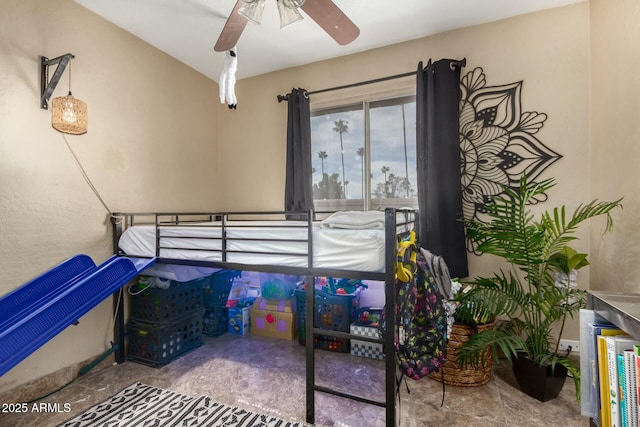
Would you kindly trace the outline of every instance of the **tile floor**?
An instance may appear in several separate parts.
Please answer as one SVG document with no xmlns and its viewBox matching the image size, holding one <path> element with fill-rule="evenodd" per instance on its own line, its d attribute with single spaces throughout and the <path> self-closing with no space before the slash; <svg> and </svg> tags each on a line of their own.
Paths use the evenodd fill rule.
<svg viewBox="0 0 640 427">
<path fill-rule="evenodd" d="M 190 395 L 207 395 L 223 403 L 241 406 L 295 421 L 305 421 L 305 375 L 304 348 L 295 341 L 285 341 L 259 337 L 228 335 L 217 338 L 205 337 L 204 345 L 161 368 L 153 368 L 131 362 L 92 371 L 42 402 L 69 404 L 70 412 L 13 414 L 0 414 L 0 427 L 41 427 L 54 426 L 112 395 L 128 385 L 138 381 Z M 522 426 L 589 426 L 589 419 L 580 415 L 579 405 L 575 400 L 573 379 L 568 379 L 559 397 L 549 402 L 542 403 L 520 392 L 516 387 L 509 368 L 503 362 L 494 364 L 494 377 L 488 384 L 478 387 L 446 387 L 444 406 L 440 406 L 442 398 L 442 384 L 429 378 L 418 381 L 409 380 L 410 393 L 401 386 L 398 415 L 400 427 L 437 426 L 493 427 Z M 340 382 L 342 390 L 365 395 L 374 399 L 384 399 L 383 363 L 375 360 L 318 350 L 316 354 L 316 383 L 338 387 Z M 385 425 L 385 409 L 319 393 L 316 397 L 315 426 L 376 427 Z"/>
</svg>

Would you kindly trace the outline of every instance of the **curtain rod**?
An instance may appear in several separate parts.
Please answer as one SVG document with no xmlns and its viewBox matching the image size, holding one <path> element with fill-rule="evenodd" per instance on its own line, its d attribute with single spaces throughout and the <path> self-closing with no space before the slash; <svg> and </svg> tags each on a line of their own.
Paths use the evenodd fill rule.
<svg viewBox="0 0 640 427">
<path fill-rule="evenodd" d="M 408 72 L 374 79 L 345 85 L 328 88 L 312 91 L 308 91 L 309 95 L 344 89 L 366 85 L 401 78 L 408 77 L 414 75 L 416 75 L 417 71 Z M 459 61 L 451 61 L 451 67 L 461 66 L 462 67 L 466 66 L 466 58 Z M 284 101 L 288 101 L 288 94 L 286 95 L 277 95 L 277 99 L 279 103 Z M 429 60 L 429 65 L 431 62 Z"/>
</svg>

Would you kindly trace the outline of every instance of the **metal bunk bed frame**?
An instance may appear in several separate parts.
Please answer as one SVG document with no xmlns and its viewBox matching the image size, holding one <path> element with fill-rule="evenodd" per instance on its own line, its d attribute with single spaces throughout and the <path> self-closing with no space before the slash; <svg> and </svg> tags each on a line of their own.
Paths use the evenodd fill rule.
<svg viewBox="0 0 640 427">
<path fill-rule="evenodd" d="M 395 284 L 395 268 L 398 238 L 407 234 L 413 229 L 417 229 L 417 216 L 413 210 L 386 208 L 385 213 L 385 225 L 384 272 L 373 272 L 313 267 L 312 225 L 317 213 L 326 212 L 238 212 L 216 213 L 114 213 L 112 217 L 114 253 L 126 256 L 118 247 L 119 238 L 127 227 L 134 225 L 135 217 L 154 217 L 156 228 L 156 263 L 187 265 L 305 276 L 308 283 L 314 283 L 316 277 L 321 276 L 383 281 L 385 285 L 385 317 L 387 326 L 383 338 L 374 338 L 342 332 L 315 328 L 313 311 L 308 309 L 305 321 L 306 344 L 306 422 L 314 425 L 315 415 L 315 393 L 320 392 L 360 402 L 385 408 L 386 427 L 394 427 L 396 423 L 396 401 L 397 385 L 394 334 L 395 334 L 395 307 L 396 303 Z M 227 262 L 226 237 L 225 226 L 228 217 L 235 215 L 305 215 L 307 222 L 307 253 L 298 255 L 307 255 L 307 267 L 244 264 Z M 315 334 L 342 339 L 354 339 L 380 344 L 384 346 L 385 362 L 385 400 L 376 400 L 364 396 L 346 393 L 335 389 L 315 384 L 315 348 L 313 344 Z M 200 217 L 210 221 L 216 220 L 221 221 L 222 261 L 204 261 L 160 258 L 161 236 L 157 227 L 189 223 L 194 221 L 181 221 L 179 216 Z M 115 356 L 117 364 L 125 361 L 125 324 L 123 304 L 118 303 L 124 296 L 122 288 L 114 296 L 114 307 L 116 311 L 116 318 L 114 324 L 114 339 L 118 347 Z M 309 286 L 311 291 L 306 292 L 306 307 L 313 307 L 315 296 L 315 286 Z M 404 213 L 404 221 L 399 223 L 397 213 Z M 160 219 L 170 217 L 169 222 Z"/>
</svg>

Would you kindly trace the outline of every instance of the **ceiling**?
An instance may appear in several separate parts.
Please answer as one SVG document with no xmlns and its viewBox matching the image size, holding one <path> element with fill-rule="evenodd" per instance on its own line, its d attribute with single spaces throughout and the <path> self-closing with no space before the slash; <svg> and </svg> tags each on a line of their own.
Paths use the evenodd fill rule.
<svg viewBox="0 0 640 427">
<path fill-rule="evenodd" d="M 349 45 L 340 46 L 311 19 L 301 12 L 305 19 L 280 29 L 276 0 L 267 0 L 261 27 L 249 21 L 238 43 L 238 70 L 235 76 L 239 79 L 350 54 L 443 32 L 536 11 L 576 3 L 582 0 L 334 0 L 335 4 L 360 28 L 360 36 Z M 212 79 L 217 81 L 223 66 L 224 54 L 212 49 L 237 0 L 74 0 L 92 11 Z"/>
</svg>

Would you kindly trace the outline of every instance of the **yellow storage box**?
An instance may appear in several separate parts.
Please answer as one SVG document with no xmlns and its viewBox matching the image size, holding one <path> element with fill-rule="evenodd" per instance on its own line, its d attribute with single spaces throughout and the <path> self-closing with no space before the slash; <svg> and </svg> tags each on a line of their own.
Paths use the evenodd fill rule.
<svg viewBox="0 0 640 427">
<path fill-rule="evenodd" d="M 292 298 L 284 300 L 270 299 L 259 297 L 254 303 L 250 312 L 251 323 L 250 334 L 255 335 L 291 340 L 296 339 L 296 317 L 294 299 Z"/>
</svg>

